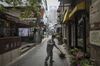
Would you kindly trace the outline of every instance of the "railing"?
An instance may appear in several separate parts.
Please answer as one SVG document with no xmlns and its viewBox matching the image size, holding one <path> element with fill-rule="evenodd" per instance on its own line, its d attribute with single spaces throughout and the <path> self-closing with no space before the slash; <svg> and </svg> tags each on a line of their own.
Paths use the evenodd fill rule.
<svg viewBox="0 0 100 66">
<path fill-rule="evenodd" d="M 0 38 L 0 54 L 2 54 L 9 51 L 19 48 L 21 45 L 21 41 L 19 37 L 3 37 L 5 38 Z"/>
</svg>

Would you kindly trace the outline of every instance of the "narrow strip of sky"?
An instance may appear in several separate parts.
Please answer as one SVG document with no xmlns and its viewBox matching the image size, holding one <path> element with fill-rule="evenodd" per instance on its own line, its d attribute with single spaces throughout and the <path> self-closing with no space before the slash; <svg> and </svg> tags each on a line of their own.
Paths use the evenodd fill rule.
<svg viewBox="0 0 100 66">
<path fill-rule="evenodd" d="M 57 9 L 59 5 L 59 4 L 58 0 L 47 0 L 48 10 L 49 8 L 49 10 L 53 8 L 53 9 Z"/>
</svg>

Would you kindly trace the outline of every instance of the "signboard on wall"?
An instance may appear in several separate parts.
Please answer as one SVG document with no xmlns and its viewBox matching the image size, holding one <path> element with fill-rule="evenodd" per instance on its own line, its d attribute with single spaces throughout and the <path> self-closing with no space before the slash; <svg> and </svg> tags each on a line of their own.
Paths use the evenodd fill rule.
<svg viewBox="0 0 100 66">
<path fill-rule="evenodd" d="M 92 30 L 94 31 L 90 31 L 90 43 L 93 44 L 100 46 L 100 30 Z"/>
<path fill-rule="evenodd" d="M 23 37 L 28 36 L 29 36 L 29 29 L 27 28 L 19 28 L 19 36 Z"/>
</svg>

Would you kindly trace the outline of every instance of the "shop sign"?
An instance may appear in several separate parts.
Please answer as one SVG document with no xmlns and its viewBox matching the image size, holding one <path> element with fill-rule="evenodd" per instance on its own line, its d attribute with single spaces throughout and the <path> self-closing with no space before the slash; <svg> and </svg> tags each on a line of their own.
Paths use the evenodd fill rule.
<svg viewBox="0 0 100 66">
<path fill-rule="evenodd" d="M 100 46 L 100 30 L 93 30 L 95 31 L 90 31 L 90 44 L 92 44 Z"/>
</svg>

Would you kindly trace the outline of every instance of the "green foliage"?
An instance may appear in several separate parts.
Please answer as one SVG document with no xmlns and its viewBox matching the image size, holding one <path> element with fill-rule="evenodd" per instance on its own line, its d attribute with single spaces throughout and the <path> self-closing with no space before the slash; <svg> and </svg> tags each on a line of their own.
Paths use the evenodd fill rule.
<svg viewBox="0 0 100 66">
<path fill-rule="evenodd" d="M 72 49 L 68 52 L 71 54 L 75 53 L 79 51 L 79 49 L 75 48 Z"/>
<path fill-rule="evenodd" d="M 4 0 L 5 2 L 14 6 L 14 7 L 18 5 L 22 4 L 22 0 Z"/>
<path fill-rule="evenodd" d="M 91 63 L 90 59 L 85 57 L 84 56 L 81 50 L 76 48 L 72 49 L 68 52 L 70 52 L 71 66 L 93 66 Z"/>
<path fill-rule="evenodd" d="M 88 59 L 86 59 L 84 58 L 80 60 L 76 60 L 75 57 L 74 58 L 72 54 L 71 59 L 71 66 L 78 66 L 76 65 L 83 66 L 94 66 L 90 63 L 92 62 Z"/>
<path fill-rule="evenodd" d="M 3 5 L 0 5 L 0 12 L 6 11 L 5 10 L 5 9 Z"/>
<path fill-rule="evenodd" d="M 38 0 L 27 0 L 26 7 L 25 5 L 25 10 L 22 12 L 21 17 L 29 17 L 32 13 L 33 12 L 34 12 L 36 17 L 38 17 L 40 14 L 40 12 Z M 22 0 L 0 0 L 14 6 L 14 8 L 17 6 L 22 4 Z M 0 11 L 4 9 L 0 8 Z"/>
<path fill-rule="evenodd" d="M 90 62 L 91 63 L 88 59 L 84 59 L 80 61 L 80 65 L 83 66 L 91 66 Z"/>
<path fill-rule="evenodd" d="M 25 11 L 23 15 L 25 17 L 26 17 L 30 16 L 33 11 L 35 13 L 35 17 L 38 17 L 40 14 L 39 10 L 40 12 L 40 10 L 38 6 L 39 6 L 39 4 L 37 0 L 28 0 L 29 5 L 27 6 Z"/>
<path fill-rule="evenodd" d="M 31 6 L 34 6 L 38 3 L 37 0 L 27 0 Z"/>
<path fill-rule="evenodd" d="M 34 6 L 27 6 L 25 9 L 25 11 L 21 13 L 21 17 L 23 18 L 24 17 L 30 17 L 32 15 L 32 11 L 34 13 L 35 17 L 38 17 L 40 15 L 39 8 Z"/>
</svg>

